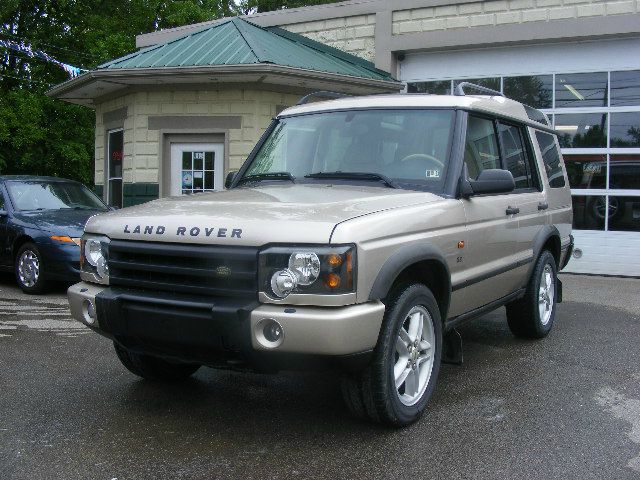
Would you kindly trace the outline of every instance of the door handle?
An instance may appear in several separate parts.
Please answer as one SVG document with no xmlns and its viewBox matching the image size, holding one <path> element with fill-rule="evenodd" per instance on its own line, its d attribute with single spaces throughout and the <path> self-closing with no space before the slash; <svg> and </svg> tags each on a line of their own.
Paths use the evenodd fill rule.
<svg viewBox="0 0 640 480">
<path fill-rule="evenodd" d="M 540 202 L 538 205 L 538 210 L 544 210 L 548 209 L 549 206 L 547 202 Z"/>
<path fill-rule="evenodd" d="M 519 213 L 520 211 L 520 209 L 516 207 L 511 207 L 509 206 L 506 210 L 506 215 L 514 215 Z"/>
</svg>

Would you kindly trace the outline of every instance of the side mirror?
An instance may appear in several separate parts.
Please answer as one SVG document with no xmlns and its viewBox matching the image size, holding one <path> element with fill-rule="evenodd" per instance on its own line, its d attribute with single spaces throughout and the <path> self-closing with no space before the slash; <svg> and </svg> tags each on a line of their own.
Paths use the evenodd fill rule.
<svg viewBox="0 0 640 480">
<path fill-rule="evenodd" d="M 466 198 L 479 194 L 495 194 L 512 192 L 515 188 L 515 182 L 513 176 L 510 171 L 501 169 L 489 169 L 481 171 L 476 180 L 469 180 L 466 165 L 463 170 L 463 178 L 461 184 L 461 195 Z"/>
<path fill-rule="evenodd" d="M 224 185 L 225 189 L 229 189 L 231 186 L 238 172 L 236 171 L 232 171 L 227 174 Z"/>
</svg>

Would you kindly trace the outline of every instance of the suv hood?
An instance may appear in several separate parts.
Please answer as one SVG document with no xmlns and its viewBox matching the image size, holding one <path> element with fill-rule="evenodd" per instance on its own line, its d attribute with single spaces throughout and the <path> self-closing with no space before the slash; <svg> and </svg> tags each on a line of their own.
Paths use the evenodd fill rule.
<svg viewBox="0 0 640 480">
<path fill-rule="evenodd" d="M 257 246 L 269 243 L 328 243 L 334 228 L 337 224 L 356 217 L 394 208 L 442 200 L 439 196 L 430 193 L 378 187 L 343 185 L 300 184 L 271 184 L 253 188 L 239 188 L 226 191 L 160 199 L 141 205 L 103 214 L 89 219 L 85 232 L 103 234 L 114 239 L 149 240 L 153 241 Z"/>
</svg>

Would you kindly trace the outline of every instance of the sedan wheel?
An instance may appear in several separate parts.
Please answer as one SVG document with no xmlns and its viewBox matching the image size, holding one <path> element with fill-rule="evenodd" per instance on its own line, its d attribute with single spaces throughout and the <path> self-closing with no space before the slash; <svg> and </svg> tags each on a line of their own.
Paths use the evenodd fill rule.
<svg viewBox="0 0 640 480">
<path fill-rule="evenodd" d="M 15 262 L 15 274 L 17 283 L 24 292 L 30 294 L 42 293 L 47 286 L 42 274 L 42 263 L 40 254 L 36 245 L 32 243 L 26 243 L 19 249 Z"/>
</svg>

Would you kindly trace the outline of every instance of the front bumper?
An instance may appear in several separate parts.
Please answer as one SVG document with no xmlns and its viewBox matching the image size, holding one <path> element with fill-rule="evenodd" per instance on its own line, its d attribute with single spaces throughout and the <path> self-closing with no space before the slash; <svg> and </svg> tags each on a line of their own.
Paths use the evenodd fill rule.
<svg viewBox="0 0 640 480">
<path fill-rule="evenodd" d="M 342 307 L 330 307 L 265 305 L 252 300 L 225 298 L 205 298 L 116 288 L 81 282 L 68 288 L 68 297 L 72 316 L 94 330 L 131 349 L 163 357 L 214 365 L 236 361 L 241 361 L 255 365 L 267 357 L 276 357 L 283 354 L 338 357 L 370 352 L 376 345 L 384 313 L 384 305 L 378 301 Z M 266 320 L 278 322 L 283 330 L 282 341 L 277 345 L 265 341 L 262 329 Z"/>
</svg>

